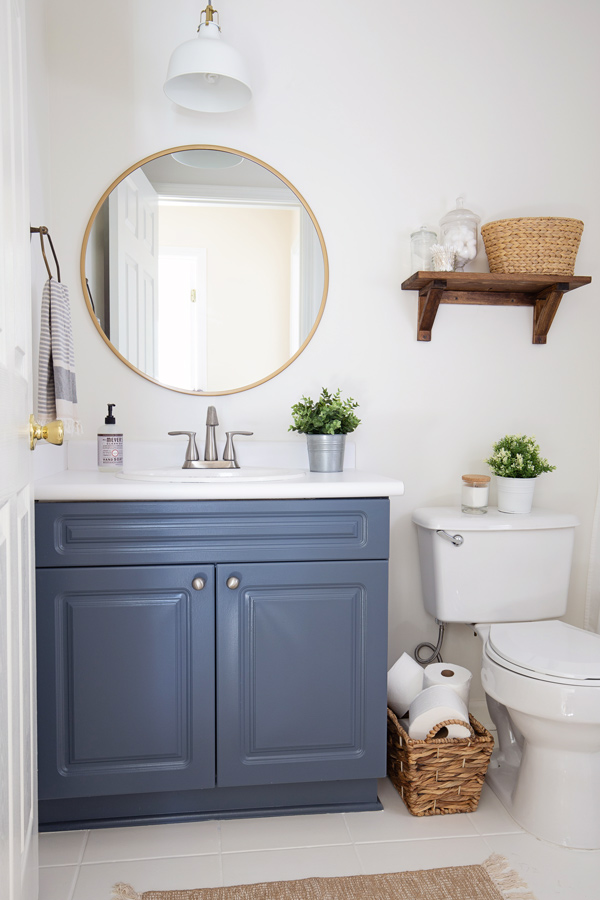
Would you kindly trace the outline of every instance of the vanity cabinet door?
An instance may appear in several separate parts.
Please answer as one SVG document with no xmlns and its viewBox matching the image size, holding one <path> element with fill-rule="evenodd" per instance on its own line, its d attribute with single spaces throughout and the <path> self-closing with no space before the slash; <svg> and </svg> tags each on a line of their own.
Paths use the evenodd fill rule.
<svg viewBox="0 0 600 900">
<path fill-rule="evenodd" d="M 373 778 L 386 774 L 387 560 L 227 565 L 217 565 L 217 786 Z"/>
<path fill-rule="evenodd" d="M 39 569 L 37 590 L 39 749 L 39 797 L 45 799 L 171 791 L 214 786 L 214 567 L 207 566 L 105 567 Z"/>
</svg>

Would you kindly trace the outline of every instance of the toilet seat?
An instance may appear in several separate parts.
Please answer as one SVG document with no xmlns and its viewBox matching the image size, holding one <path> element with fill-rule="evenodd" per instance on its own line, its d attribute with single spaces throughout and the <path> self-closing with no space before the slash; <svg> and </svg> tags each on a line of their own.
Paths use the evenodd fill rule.
<svg viewBox="0 0 600 900">
<path fill-rule="evenodd" d="M 537 680 L 592 687 L 600 687 L 600 635 L 585 631 L 557 620 L 494 624 L 490 628 L 485 649 L 488 657 L 503 667 Z"/>
</svg>

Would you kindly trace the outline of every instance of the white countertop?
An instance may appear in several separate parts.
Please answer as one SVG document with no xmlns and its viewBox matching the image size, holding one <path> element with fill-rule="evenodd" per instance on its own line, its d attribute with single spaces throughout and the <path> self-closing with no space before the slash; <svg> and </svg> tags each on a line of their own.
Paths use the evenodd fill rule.
<svg viewBox="0 0 600 900">
<path fill-rule="evenodd" d="M 111 473 L 99 472 L 96 463 L 96 443 L 91 441 L 69 441 L 66 447 L 67 456 L 53 452 L 60 448 L 40 445 L 46 456 L 39 455 L 34 488 L 35 499 L 39 501 L 188 500 L 302 499 L 321 498 L 382 497 L 401 496 L 404 492 L 404 482 L 393 478 L 366 473 L 355 468 L 355 446 L 347 441 L 344 472 L 332 474 L 321 474 L 308 471 L 305 441 L 263 442 L 253 441 L 239 441 L 238 452 L 242 478 L 245 468 L 254 466 L 296 471 L 295 477 L 270 481 L 244 481 L 238 478 L 215 478 L 214 482 L 182 483 L 128 480 Z M 130 441 L 125 444 L 125 472 L 181 465 L 184 458 L 186 440 L 176 439 L 168 441 Z M 223 446 L 219 444 L 219 457 Z"/>
<path fill-rule="evenodd" d="M 323 474 L 305 471 L 303 475 L 286 481 L 248 482 L 220 479 L 210 482 L 177 484 L 171 483 L 129 481 L 112 474 L 95 471 L 67 470 L 41 478 L 34 483 L 34 496 L 37 501 L 47 501 L 186 500 L 304 499 L 317 498 L 385 497 L 398 496 L 404 494 L 404 484 L 400 480 L 363 472 L 355 469 L 347 469 L 341 473 Z"/>
</svg>

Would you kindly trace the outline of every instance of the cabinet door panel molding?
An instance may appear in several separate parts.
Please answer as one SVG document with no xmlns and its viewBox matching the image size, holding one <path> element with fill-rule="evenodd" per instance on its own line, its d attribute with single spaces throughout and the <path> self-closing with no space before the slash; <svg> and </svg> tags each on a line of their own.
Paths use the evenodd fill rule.
<svg viewBox="0 0 600 900">
<path fill-rule="evenodd" d="M 309 781 L 320 779 L 385 775 L 385 733 L 386 679 L 379 661 L 387 655 L 387 563 L 378 561 L 363 562 L 240 565 L 240 589 L 225 596 L 218 593 L 217 619 L 218 697 L 218 761 L 219 783 L 225 785 Z M 218 566 L 217 585 L 230 569 Z"/>
<path fill-rule="evenodd" d="M 132 565 L 269 560 L 387 558 L 389 554 L 389 500 L 385 498 L 368 498 L 359 500 L 265 501 L 158 501 L 37 503 L 36 524 L 38 540 L 37 566 Z"/>
<path fill-rule="evenodd" d="M 38 570 L 38 697 L 40 738 L 39 757 L 39 795 L 41 799 L 78 796 L 206 787 L 214 786 L 214 648 L 214 574 L 205 567 L 204 572 L 208 585 L 202 593 L 190 588 L 198 567 L 155 567 L 148 571 L 142 568 L 102 569 Z M 203 655 L 194 656 L 193 649 L 201 638 L 204 649 Z"/>
</svg>

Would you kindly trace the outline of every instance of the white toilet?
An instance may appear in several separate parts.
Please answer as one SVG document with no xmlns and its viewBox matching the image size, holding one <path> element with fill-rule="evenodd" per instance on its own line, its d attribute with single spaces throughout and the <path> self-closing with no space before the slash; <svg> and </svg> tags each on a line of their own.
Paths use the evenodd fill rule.
<svg viewBox="0 0 600 900">
<path fill-rule="evenodd" d="M 468 516 L 453 507 L 421 508 L 412 513 L 417 529 L 425 609 L 441 623 L 472 623 L 484 642 L 481 677 L 492 719 L 498 730 L 498 743 L 486 779 L 516 821 L 535 836 L 570 848 L 600 849 L 600 636 L 554 619 L 565 614 L 575 529 L 579 521 L 572 515 L 536 510 L 527 515 L 508 515 L 491 508 L 486 515 Z"/>
</svg>

